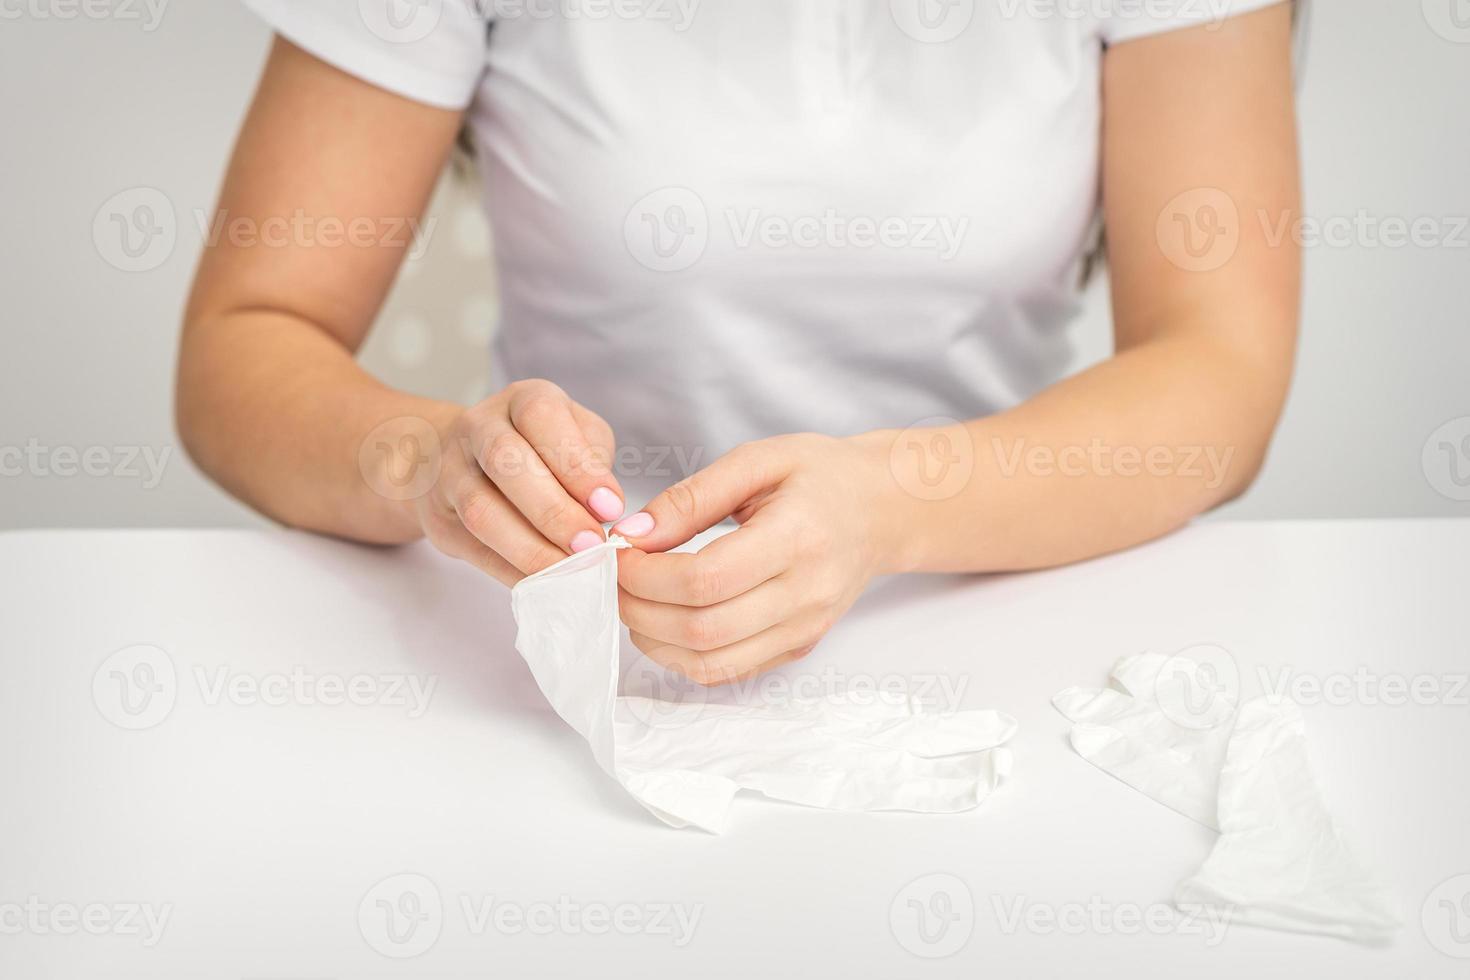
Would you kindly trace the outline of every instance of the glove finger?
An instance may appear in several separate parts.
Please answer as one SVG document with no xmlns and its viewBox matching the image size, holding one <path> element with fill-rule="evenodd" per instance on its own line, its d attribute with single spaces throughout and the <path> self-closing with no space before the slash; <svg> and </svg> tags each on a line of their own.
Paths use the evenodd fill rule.
<svg viewBox="0 0 1470 980">
<path fill-rule="evenodd" d="M 1156 688 L 1159 674 L 1169 659 L 1157 653 L 1146 652 L 1118 658 L 1110 673 L 1110 686 L 1131 696 L 1142 704 L 1154 704 L 1157 700 Z"/>
<path fill-rule="evenodd" d="M 1057 693 L 1052 699 L 1053 706 L 1072 722 L 1086 722 L 1104 725 L 1133 713 L 1138 709 L 1138 703 L 1127 694 L 1107 688 L 1099 689 L 1072 687 Z"/>
</svg>

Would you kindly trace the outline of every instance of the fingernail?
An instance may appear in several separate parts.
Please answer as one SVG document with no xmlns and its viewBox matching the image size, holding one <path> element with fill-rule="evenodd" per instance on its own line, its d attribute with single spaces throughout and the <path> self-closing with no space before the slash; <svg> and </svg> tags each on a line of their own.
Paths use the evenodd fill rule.
<svg viewBox="0 0 1470 980">
<path fill-rule="evenodd" d="M 640 511 L 622 521 L 613 527 L 613 531 L 620 534 L 631 537 L 641 537 L 650 534 L 655 526 L 654 518 L 646 512 Z"/>
<path fill-rule="evenodd" d="M 571 541 L 570 546 L 573 553 L 580 552 L 603 543 L 603 537 L 595 531 L 585 530 L 576 534 Z"/>
<path fill-rule="evenodd" d="M 613 522 L 623 515 L 625 506 L 622 500 L 610 489 L 606 487 L 599 487 L 590 494 L 588 504 L 593 513 L 603 522 Z"/>
</svg>

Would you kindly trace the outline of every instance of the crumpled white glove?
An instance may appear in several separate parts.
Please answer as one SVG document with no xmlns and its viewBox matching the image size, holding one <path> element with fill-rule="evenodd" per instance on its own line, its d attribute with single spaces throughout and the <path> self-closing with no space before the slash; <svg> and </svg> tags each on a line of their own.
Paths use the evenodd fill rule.
<svg viewBox="0 0 1470 980">
<path fill-rule="evenodd" d="M 1309 763 L 1303 718 L 1295 702 L 1262 697 L 1243 703 L 1237 716 L 1219 782 L 1220 838 L 1199 872 L 1179 885 L 1173 899 L 1181 909 L 1206 906 L 1233 908 L 1233 920 L 1280 930 L 1322 934 L 1369 943 L 1389 942 L 1402 923 L 1393 897 L 1361 863 L 1327 809 Z"/>
<path fill-rule="evenodd" d="M 1167 711 L 1160 703 L 1161 672 L 1179 665 L 1179 660 L 1151 653 L 1123 657 L 1114 664 L 1109 689 L 1069 688 L 1053 696 L 1053 705 L 1074 724 L 1069 737 L 1079 755 L 1153 799 L 1213 829 L 1217 829 L 1217 786 L 1229 736 L 1229 724 L 1218 723 L 1186 728 L 1173 719 L 1182 716 L 1178 710 Z M 1210 718 L 1233 711 L 1235 701 L 1222 693 Z"/>
<path fill-rule="evenodd" d="M 1010 751 L 1003 747 L 1017 729 L 1013 717 L 989 709 L 935 713 L 903 697 L 831 697 L 751 704 L 680 703 L 618 694 L 621 626 L 618 616 L 616 550 L 627 544 L 618 536 L 521 580 L 512 591 L 512 612 L 518 626 L 516 644 L 552 707 L 589 743 L 599 764 L 655 815 L 671 825 L 723 830 L 735 792 L 745 788 L 779 800 L 828 809 L 954 812 L 976 807 L 1004 780 L 1010 768 Z"/>
<path fill-rule="evenodd" d="M 1068 689 L 1054 696 L 1053 704 L 1074 723 L 1071 742 L 1084 758 L 1152 798 L 1222 833 L 1202 868 L 1177 888 L 1174 899 L 1179 908 L 1215 907 L 1232 921 L 1283 930 L 1323 934 L 1364 942 L 1386 942 L 1401 925 L 1391 896 L 1359 862 L 1328 812 L 1310 768 L 1301 713 L 1294 703 L 1262 697 L 1246 702 L 1236 713 L 1234 699 L 1219 691 L 1202 707 L 1172 683 L 1175 671 L 1198 677 L 1201 666 L 1181 657 L 1140 654 L 1116 662 L 1108 690 Z"/>
</svg>

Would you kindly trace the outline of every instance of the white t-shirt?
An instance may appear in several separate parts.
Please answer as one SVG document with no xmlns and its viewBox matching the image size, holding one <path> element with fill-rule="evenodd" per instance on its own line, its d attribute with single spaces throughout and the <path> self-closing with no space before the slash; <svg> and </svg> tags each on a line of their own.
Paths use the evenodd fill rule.
<svg viewBox="0 0 1470 980">
<path fill-rule="evenodd" d="M 620 444 L 619 470 L 633 497 L 678 478 L 744 441 L 794 430 L 846 434 L 946 417 L 973 418 L 1013 405 L 1054 380 L 1069 360 L 1066 324 L 1076 310 L 1081 257 L 1093 241 L 1098 198 L 1101 61 L 1103 46 L 1261 8 L 1280 0 L 246 0 L 276 31 L 327 62 L 410 99 L 469 110 L 499 262 L 502 315 L 493 358 L 498 381 L 548 377 L 612 423 Z"/>
</svg>

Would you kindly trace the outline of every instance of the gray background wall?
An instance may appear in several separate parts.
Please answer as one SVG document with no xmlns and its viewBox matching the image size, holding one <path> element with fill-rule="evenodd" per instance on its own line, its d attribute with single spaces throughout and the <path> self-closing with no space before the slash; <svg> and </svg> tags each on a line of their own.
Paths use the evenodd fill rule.
<svg viewBox="0 0 1470 980">
<path fill-rule="evenodd" d="M 171 379 L 180 310 L 202 238 L 195 216 L 207 212 L 269 39 L 265 29 L 229 0 L 97 0 L 85 9 L 75 0 L 0 3 L 0 89 L 7 93 L 0 136 L 0 191 L 6 228 L 0 239 L 0 310 L 6 340 L 0 362 L 0 455 L 0 526 L 240 525 L 260 520 L 208 484 L 175 446 L 170 417 Z M 1248 496 L 1220 512 L 1235 518 L 1470 515 L 1470 452 L 1470 230 L 1454 219 L 1470 217 L 1470 3 L 1465 0 L 1329 0 L 1315 4 L 1301 105 L 1308 218 L 1347 236 L 1308 247 L 1303 340 L 1295 389 L 1268 468 Z M 436 198 L 428 249 L 402 276 L 363 355 L 368 366 L 398 385 L 463 401 L 485 394 L 488 338 L 496 317 L 489 237 L 470 183 L 446 180 Z M 140 203 L 173 210 L 174 244 L 133 259 L 119 252 L 112 214 L 133 214 Z M 1105 287 L 1097 287 L 1077 328 L 1079 366 L 1108 352 Z M 1392 246 L 1378 240 L 1384 221 L 1421 219 L 1438 244 Z M 116 267 L 135 261 L 157 267 L 131 273 Z"/>
</svg>

